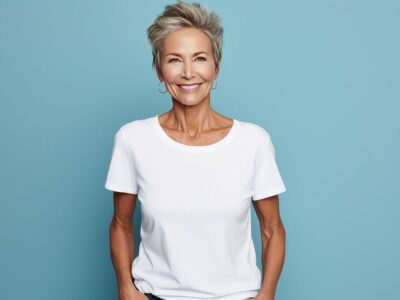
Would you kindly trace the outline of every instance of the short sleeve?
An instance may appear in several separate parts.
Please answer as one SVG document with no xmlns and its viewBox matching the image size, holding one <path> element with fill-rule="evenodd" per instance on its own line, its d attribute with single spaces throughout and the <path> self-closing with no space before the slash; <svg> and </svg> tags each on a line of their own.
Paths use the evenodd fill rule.
<svg viewBox="0 0 400 300">
<path fill-rule="evenodd" d="M 285 185 L 281 177 L 275 158 L 275 150 L 269 134 L 266 130 L 262 129 L 261 139 L 258 145 L 256 156 L 254 172 L 254 177 L 253 193 L 252 200 L 260 200 L 286 191 Z"/>
<path fill-rule="evenodd" d="M 136 173 L 134 160 L 132 154 L 130 150 L 127 146 L 121 127 L 114 136 L 114 140 L 111 158 L 105 184 L 105 188 L 112 191 L 128 193 L 133 194 L 137 194 L 138 190 Z"/>
</svg>

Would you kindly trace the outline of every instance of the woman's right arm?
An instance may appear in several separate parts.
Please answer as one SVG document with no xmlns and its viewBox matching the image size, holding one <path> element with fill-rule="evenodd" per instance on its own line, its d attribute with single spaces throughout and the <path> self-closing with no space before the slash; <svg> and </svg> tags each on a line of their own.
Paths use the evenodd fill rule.
<svg viewBox="0 0 400 300">
<path fill-rule="evenodd" d="M 118 288 L 119 300 L 147 300 L 147 297 L 136 288 L 133 283 L 131 273 L 131 267 L 134 257 L 134 237 L 133 216 L 136 204 L 137 195 L 133 194 L 114 192 L 114 214 L 109 228 L 110 244 L 111 257 L 117 280 Z"/>
</svg>

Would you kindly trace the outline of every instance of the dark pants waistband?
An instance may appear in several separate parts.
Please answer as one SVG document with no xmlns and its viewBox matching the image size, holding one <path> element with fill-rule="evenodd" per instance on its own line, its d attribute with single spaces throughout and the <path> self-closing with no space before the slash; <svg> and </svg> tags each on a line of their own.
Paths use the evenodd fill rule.
<svg viewBox="0 0 400 300">
<path fill-rule="evenodd" d="M 149 299 L 150 300 L 166 300 L 164 299 L 159 297 L 151 293 L 144 293 Z"/>
</svg>

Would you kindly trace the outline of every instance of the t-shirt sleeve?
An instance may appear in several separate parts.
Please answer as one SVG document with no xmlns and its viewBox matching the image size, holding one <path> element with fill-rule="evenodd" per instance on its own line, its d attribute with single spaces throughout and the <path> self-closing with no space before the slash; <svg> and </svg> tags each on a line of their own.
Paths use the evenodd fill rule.
<svg viewBox="0 0 400 300">
<path fill-rule="evenodd" d="M 134 194 L 138 193 L 137 177 L 136 173 L 134 160 L 131 152 L 127 145 L 123 132 L 121 127 L 114 136 L 114 140 L 111 158 L 105 184 L 105 188 L 112 191 Z"/>
<path fill-rule="evenodd" d="M 286 191 L 286 188 L 279 171 L 275 158 L 275 150 L 269 134 L 264 128 L 262 131 L 261 139 L 258 145 L 256 156 L 255 166 L 254 173 L 254 180 L 253 193 L 252 200 L 260 200 Z"/>
</svg>

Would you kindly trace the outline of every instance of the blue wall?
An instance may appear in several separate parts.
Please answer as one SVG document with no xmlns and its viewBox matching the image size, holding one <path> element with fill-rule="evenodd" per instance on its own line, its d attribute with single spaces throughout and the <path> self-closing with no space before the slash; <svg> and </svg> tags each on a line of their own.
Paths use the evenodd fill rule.
<svg viewBox="0 0 400 300">
<path fill-rule="evenodd" d="M 222 65 L 217 88 L 212 95 L 212 106 L 224 115 L 263 125 L 271 134 L 276 150 L 278 164 L 288 190 L 280 196 L 280 209 L 287 233 L 286 260 L 277 291 L 276 300 L 399 299 L 398 279 L 400 244 L 399 237 L 399 148 L 400 52 L 400 5 L 398 1 L 340 0 L 258 1 L 205 1 L 208 7 L 222 16 L 225 35 Z M 0 199 L 0 299 L 117 299 L 116 284 L 109 252 L 108 228 L 113 212 L 112 194 L 103 187 L 111 153 L 113 135 L 122 123 L 168 111 L 171 105 L 170 95 L 159 93 L 157 77 L 151 67 L 151 50 L 146 37 L 146 29 L 169 1 L 107 1 L 103 0 L 35 1 L 0 1 L 0 132 L 1 136 Z M 253 234 L 258 251 L 260 243 L 257 218 L 253 210 Z M 139 229 L 136 225 L 136 250 L 139 242 Z M 140 209 L 134 213 L 139 225 Z"/>
</svg>

